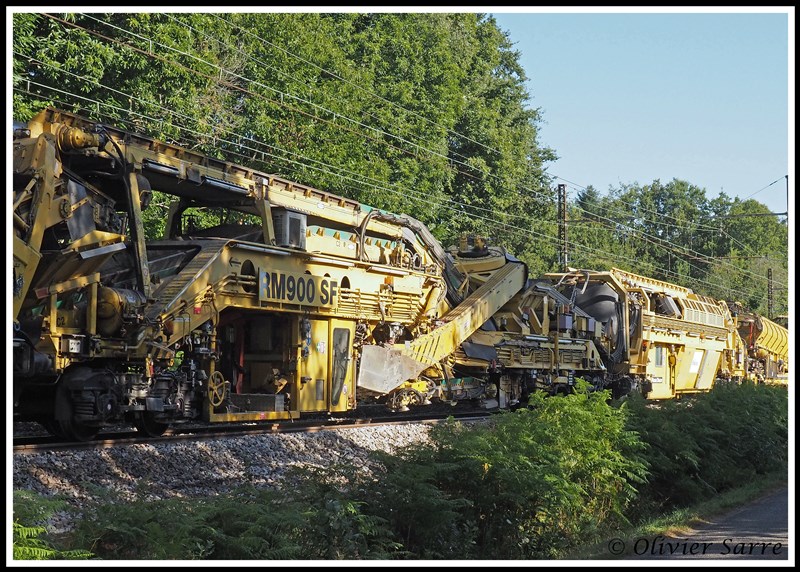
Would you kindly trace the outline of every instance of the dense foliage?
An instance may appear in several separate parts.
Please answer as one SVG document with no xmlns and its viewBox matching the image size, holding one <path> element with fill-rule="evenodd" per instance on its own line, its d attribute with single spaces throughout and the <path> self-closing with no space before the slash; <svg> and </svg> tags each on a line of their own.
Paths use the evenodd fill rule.
<svg viewBox="0 0 800 572">
<path fill-rule="evenodd" d="M 18 13 L 13 16 L 13 117 L 24 122 L 48 104 L 346 196 L 381 209 L 409 214 L 423 221 L 446 246 L 465 231 L 488 236 L 528 263 L 533 275 L 558 269 L 557 216 L 554 183 L 545 172 L 557 155 L 538 139 L 543 110 L 528 106 L 527 78 L 509 38 L 489 15 L 462 13 L 182 13 L 46 14 Z M 602 196 L 591 186 L 570 199 L 570 262 L 575 267 L 603 269 L 613 266 L 692 287 L 702 294 L 736 300 L 766 315 L 767 269 L 773 269 L 774 315 L 788 312 L 788 224 L 773 217 L 739 217 L 768 212 L 758 201 L 707 197 L 704 190 L 676 179 L 666 184 L 625 185 Z M 144 214 L 147 233 L 156 237 L 163 229 L 168 202 L 156 190 L 154 202 Z M 192 216 L 230 217 L 230 213 L 192 212 Z"/>
<path fill-rule="evenodd" d="M 749 482 L 770 472 L 786 470 L 788 459 L 788 392 L 785 386 L 756 385 L 749 383 L 738 385 L 722 383 L 715 386 L 711 392 L 692 398 L 653 405 L 642 399 L 628 401 L 629 425 L 647 445 L 646 459 L 650 474 L 646 487 L 641 488 L 634 515 L 659 513 L 674 507 L 686 506 Z"/>
<path fill-rule="evenodd" d="M 457 423 L 435 428 L 433 432 L 434 447 L 409 450 L 385 461 L 386 470 L 377 483 L 376 503 L 388 502 L 379 509 L 403 532 L 407 548 L 421 557 L 502 559 L 553 558 L 599 528 L 624 518 L 623 511 L 636 492 L 634 486 L 644 480 L 645 468 L 638 455 L 641 445 L 634 434 L 625 429 L 625 412 L 608 404 L 606 392 L 593 393 L 584 388 L 571 395 L 552 399 L 539 394 L 531 399 L 531 408 L 501 415 L 488 429 L 482 425 L 467 427 Z"/>
<path fill-rule="evenodd" d="M 434 429 L 430 446 L 414 446 L 395 454 L 375 453 L 373 471 L 347 464 L 325 468 L 296 469 L 288 475 L 293 484 L 265 491 L 246 486 L 227 494 L 198 500 L 179 498 L 151 501 L 146 482 L 133 504 L 104 489 L 95 491 L 100 504 L 85 507 L 76 534 L 64 541 L 65 548 L 84 547 L 103 559 L 288 559 L 292 560 L 433 559 L 554 559 L 586 541 L 710 497 L 767 474 L 786 474 L 788 457 L 788 394 L 784 386 L 720 385 L 710 392 L 688 399 L 654 404 L 631 398 L 621 406 L 609 404 L 606 393 L 577 392 L 568 396 L 533 398 L 531 409 L 498 415 L 492 423 L 469 426 L 451 421 Z M 55 506 L 28 493 L 17 492 L 14 503 L 15 523 L 15 558 L 37 557 L 22 529 L 40 534 L 44 506 Z M 88 557 L 87 550 L 61 551 L 48 548 L 41 558 Z"/>
<path fill-rule="evenodd" d="M 45 498 L 25 490 L 14 490 L 13 495 L 13 506 L 14 518 L 12 532 L 14 560 L 85 560 L 95 556 L 90 552 L 82 549 L 68 550 L 60 550 L 47 538 L 48 531 L 45 525 L 48 519 L 60 510 L 64 510 L 67 505 L 64 500 Z"/>
</svg>

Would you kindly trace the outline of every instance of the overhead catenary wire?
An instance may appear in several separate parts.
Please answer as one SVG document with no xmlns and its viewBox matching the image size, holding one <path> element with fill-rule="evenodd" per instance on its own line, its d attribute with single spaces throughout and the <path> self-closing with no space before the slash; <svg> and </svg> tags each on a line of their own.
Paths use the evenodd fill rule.
<svg viewBox="0 0 800 572">
<path fill-rule="evenodd" d="M 230 26 L 235 28 L 246 34 L 299 60 L 341 81 L 345 82 L 359 90 L 364 92 L 397 109 L 405 111 L 417 117 L 430 124 L 447 130 L 447 132 L 465 140 L 475 144 L 491 152 L 498 152 L 498 150 L 448 128 L 419 114 L 368 90 L 334 72 L 330 71 L 325 68 L 296 55 L 290 51 L 267 40 L 237 25 L 233 24 L 217 15 L 211 14 L 216 18 L 225 22 Z"/>
<path fill-rule="evenodd" d="M 718 232 L 726 236 L 744 249 L 749 250 L 752 255 L 752 249 L 731 235 L 720 226 L 714 226 L 702 224 L 698 224 L 696 228 L 710 231 L 711 232 Z M 662 218 L 669 218 L 676 221 L 680 221 L 676 217 L 650 209 L 641 206 L 639 210 L 652 213 L 659 218 L 658 223 L 670 227 L 681 228 L 681 226 L 663 222 Z M 576 188 L 586 190 L 586 187 L 573 182 L 556 175 L 554 177 L 566 182 Z M 783 179 L 782 177 L 750 195 L 751 197 Z M 630 212 L 623 211 L 617 208 L 609 207 L 611 211 L 630 216 Z M 575 208 L 593 216 L 597 215 L 575 204 Z M 653 222 L 653 220 L 644 218 L 647 222 Z M 712 216 L 708 220 L 715 220 Z"/>
<path fill-rule="evenodd" d="M 472 215 L 476 218 L 498 224 L 504 229 L 514 233 L 518 233 L 522 236 L 539 236 L 552 243 L 556 242 L 553 236 L 540 233 L 530 228 L 524 228 L 479 215 Z M 639 262 L 638 260 L 618 254 L 590 247 L 580 243 L 573 243 L 574 246 L 582 250 L 600 255 L 599 258 L 615 262 L 622 260 L 629 262 L 636 266 Z M 64 92 L 55 88 L 51 88 L 68 96 L 80 98 L 99 106 L 108 107 L 118 111 L 146 117 L 141 114 L 102 102 Z M 455 206 L 447 205 L 437 205 L 420 196 L 414 198 L 430 205 L 442 206 L 446 209 L 458 212 L 464 212 Z M 654 269 L 659 270 L 664 276 L 674 276 L 683 280 L 687 278 L 669 270 L 652 265 Z M 749 296 L 753 293 L 731 288 L 725 288 L 727 292 Z M 699 279 L 691 278 L 692 282 L 718 288 L 718 285 Z M 368 183 L 364 183 L 368 186 L 395 193 L 400 191 L 384 187 L 376 187 Z M 329 173 L 343 178 L 345 176 L 337 173 Z M 236 154 L 242 157 L 249 159 L 248 155 Z M 158 118 L 148 117 L 148 119 L 155 120 Z M 319 168 L 311 166 L 310 168 L 320 170 Z M 28 92 L 32 95 L 41 95 Z M 286 160 L 293 163 L 297 161 Z M 235 145 L 236 143 L 225 141 Z"/>
<path fill-rule="evenodd" d="M 715 262 L 727 267 L 733 268 L 743 275 L 747 275 L 762 280 L 768 280 L 765 276 L 761 275 L 742 269 L 731 263 L 727 262 L 721 262 L 715 257 L 703 254 L 685 247 L 680 247 L 682 252 L 677 250 L 675 246 L 668 241 L 662 238 L 643 231 L 618 220 L 614 220 L 596 213 L 591 212 L 576 205 L 577 209 L 588 214 L 597 219 L 610 222 L 608 227 L 614 229 L 618 227 L 623 229 L 627 229 L 642 236 L 646 242 L 659 246 L 674 253 L 692 257 L 710 264 Z M 617 209 L 615 212 L 619 212 L 631 217 L 631 213 L 626 213 Z M 696 270 L 701 270 L 690 263 L 687 263 Z"/>
<path fill-rule="evenodd" d="M 744 200 L 746 200 L 763 191 L 775 184 L 785 179 L 785 177 L 781 177 L 772 182 L 760 189 L 754 192 L 743 199 Z"/>
<path fill-rule="evenodd" d="M 695 259 L 704 260 L 709 263 L 719 261 L 721 257 L 716 257 L 712 255 L 706 255 L 685 247 L 682 247 L 689 257 L 692 254 Z M 717 227 L 706 227 L 699 223 L 696 228 L 704 228 L 716 232 L 721 231 L 733 241 L 752 253 L 752 249 L 747 246 Z M 742 269 L 730 263 L 722 264 L 728 267 L 732 268 L 742 273 L 761 279 L 766 279 L 764 276 Z M 611 221 L 609 218 L 583 208 L 577 204 L 573 204 L 574 208 L 593 217 Z M 644 221 L 682 230 L 686 229 L 679 225 L 674 225 L 660 221 L 656 221 L 642 217 Z M 610 206 L 607 210 L 613 212 L 619 213 L 625 217 L 635 217 L 636 213 L 634 213 Z M 623 226 L 632 230 L 640 232 L 645 236 L 664 241 L 665 239 L 656 236 L 623 224 Z M 676 219 L 675 217 L 649 209 L 640 208 L 646 212 L 651 212 L 658 216 Z M 576 187 L 586 189 L 575 183 L 558 176 L 554 177 L 565 181 Z M 612 221 L 617 225 L 622 224 L 618 221 Z"/>
<path fill-rule="evenodd" d="M 389 104 L 396 108 L 415 115 L 439 127 L 444 128 L 444 127 L 435 122 L 431 121 L 415 112 L 388 100 L 379 95 L 367 90 L 356 84 L 325 68 L 295 54 L 285 48 L 271 42 L 215 14 L 213 16 L 219 20 L 223 21 L 232 27 L 284 53 L 317 69 L 353 86 L 357 89 L 379 99 L 384 102 Z M 492 147 L 484 145 L 470 138 L 464 136 L 454 131 L 448 129 L 448 132 L 477 144 L 486 149 L 495 152 L 500 152 Z M 678 219 L 669 215 L 644 208 L 644 212 L 651 212 L 661 218 L 666 217 L 678 221 Z M 712 231 L 722 230 L 715 227 L 702 225 L 698 225 L 697 228 L 701 228 Z M 555 177 L 575 185 L 571 181 L 555 176 Z M 764 188 L 766 188 L 779 181 L 776 181 Z M 761 190 L 755 192 L 752 196 Z M 676 227 L 679 225 L 671 225 Z M 729 236 L 728 233 L 724 233 Z M 735 240 L 733 237 L 729 237 Z"/>
<path fill-rule="evenodd" d="M 212 64 L 185 52 L 156 42 L 156 44 L 172 50 L 176 52 L 181 54 L 186 55 L 200 62 L 204 63 L 213 67 L 221 72 L 225 72 L 231 75 L 239 77 L 248 81 L 254 81 L 229 71 L 219 66 Z M 111 38 L 108 38 L 97 33 L 80 26 L 59 19 L 49 15 L 46 16 L 53 18 L 71 26 L 79 28 L 104 38 L 112 42 L 127 46 L 136 49 L 135 47 L 129 45 L 123 42 L 119 42 Z M 90 18 L 101 23 L 106 24 L 113 28 L 117 29 L 123 32 L 128 33 L 143 40 L 149 41 L 152 47 L 153 40 L 141 35 L 130 32 L 124 29 L 102 21 L 92 17 L 88 16 Z M 205 75 L 209 78 L 222 84 L 225 84 L 236 89 L 239 89 L 257 97 L 264 97 L 259 94 L 245 89 L 225 81 L 220 78 L 215 78 Z M 158 57 L 158 59 L 163 59 L 154 54 L 147 52 L 142 52 L 152 57 Z M 700 256 L 695 256 L 695 258 L 703 257 L 704 255 L 694 251 L 690 251 L 694 254 Z M 743 272 L 747 272 L 731 264 L 730 266 L 738 271 Z M 172 63 L 185 69 L 185 66 L 170 61 L 167 63 Z M 659 237 L 655 237 L 651 235 L 647 235 L 659 240 L 661 239 Z M 277 91 L 267 86 L 263 86 L 273 91 Z M 259 85 L 265 85 L 260 82 L 253 82 Z M 378 142 L 394 147 L 385 142 Z M 750 274 L 756 277 L 760 278 L 761 277 L 755 274 Z M 306 113 L 297 109 L 301 113 Z M 322 119 L 314 115 L 318 119 Z M 631 230 L 636 230 L 635 228 Z"/>
<path fill-rule="evenodd" d="M 531 234 L 540 236 L 551 242 L 555 240 L 550 236 L 539 233 L 529 228 L 523 229 L 488 217 L 473 215 L 478 219 L 496 223 L 508 229 L 513 229 Z M 457 203 L 460 208 L 457 208 L 448 206 L 444 207 L 455 212 L 463 213 L 464 211 L 463 207 L 470 207 L 462 203 Z M 377 187 L 368 183 L 360 182 L 378 190 L 383 190 L 397 194 L 398 191 L 385 187 Z M 310 167 L 312 168 L 338 177 L 345 178 L 343 175 L 325 169 L 321 169 L 317 167 Z M 308 165 L 300 162 L 288 160 L 284 158 L 270 154 L 273 157 L 290 163 L 302 165 L 308 167 Z M 129 111 L 116 106 L 112 106 L 96 101 L 92 102 L 96 104 L 101 104 L 115 109 L 122 112 L 127 112 Z M 588 249 L 594 252 L 601 252 L 607 255 L 620 257 L 618 255 L 604 252 L 597 249 Z M 417 200 L 423 200 L 424 203 L 436 206 L 435 204 L 420 198 L 421 197 L 413 196 Z M 662 269 L 665 275 L 673 275 L 678 276 L 678 275 L 668 270 Z M 231 141 L 223 140 L 221 141 L 234 145 L 242 146 L 241 143 L 236 143 Z M 249 148 L 250 150 L 254 150 L 258 153 L 263 153 L 263 150 Z M 249 160 L 250 156 L 246 155 L 236 154 Z M 158 121 L 158 118 L 148 117 L 149 120 Z M 716 285 L 703 281 L 698 282 L 704 282 L 713 287 Z M 60 91 L 66 95 L 72 95 L 57 89 L 55 91 Z M 637 261 L 631 259 L 627 259 L 636 263 Z M 202 135 L 208 135 L 203 133 L 196 133 Z M 579 245 L 586 249 L 587 249 L 584 245 Z M 326 166 L 331 167 L 330 165 L 325 164 Z M 43 85 L 41 87 L 49 87 Z M 697 268 L 692 265 L 692 267 Z"/>
<path fill-rule="evenodd" d="M 283 52 L 292 57 L 294 57 L 303 62 L 316 68 L 325 73 L 327 73 L 336 78 L 351 83 L 333 72 L 330 71 L 307 60 L 296 55 L 290 51 L 249 32 L 239 27 L 232 24 L 223 18 L 216 16 L 214 17 L 225 22 L 233 27 L 243 31 L 249 35 Z M 713 258 L 691 250 L 684 247 L 685 250 L 696 255 L 694 258 L 698 260 L 704 260 L 708 261 Z M 197 33 L 199 33 L 208 38 L 208 35 L 198 31 L 189 25 L 168 15 L 166 15 L 175 21 L 187 27 Z M 652 212 L 658 216 L 672 218 L 677 221 L 677 219 L 650 209 L 641 209 L 647 212 Z M 412 112 L 405 107 L 394 104 L 395 107 L 404 111 L 408 112 Z M 211 38 L 220 44 L 230 48 L 231 46 L 222 42 L 215 38 Z M 644 233 L 645 235 L 658 240 L 664 240 L 651 234 Z M 368 90 L 363 90 L 375 97 L 380 97 L 379 95 L 373 93 Z M 741 272 L 747 272 L 747 271 L 740 269 L 734 265 L 728 264 L 733 268 L 737 269 Z M 266 65 L 263 61 L 253 57 L 252 59 L 264 65 Z M 713 227 L 704 227 L 708 229 L 716 231 L 717 229 Z M 754 273 L 750 273 L 751 276 L 758 277 L 760 276 Z M 681 228 L 677 225 L 668 225 L 677 228 Z M 703 228 L 703 225 L 698 225 L 698 228 Z M 488 149 L 492 148 L 486 147 Z"/>
<path fill-rule="evenodd" d="M 339 75 L 298 56 L 287 50 L 267 40 L 261 38 L 236 26 L 231 26 L 246 32 L 249 35 L 255 37 L 261 42 L 277 49 L 297 59 L 314 67 L 319 70 L 356 88 L 356 90 L 364 92 L 389 104 L 396 109 L 399 109 L 420 118 L 440 128 L 445 129 L 447 133 L 457 135 L 457 133 L 425 118 L 420 114 L 392 102 L 359 86 L 355 83 L 340 77 Z M 216 43 L 229 49 L 235 49 L 232 45 L 197 29 L 183 21 L 165 12 L 164 16 L 202 36 Z M 303 83 L 294 76 L 281 70 L 258 58 L 249 54 L 244 54 L 248 59 L 257 63 L 261 66 L 267 67 L 274 70 L 278 75 L 287 77 L 299 83 Z M 347 115 L 321 107 L 322 108 L 341 117 L 355 122 L 363 126 L 364 124 L 351 119 Z M 469 160 L 469 157 L 451 150 L 452 154 L 465 160 Z M 402 141 L 407 141 L 403 138 L 384 131 L 388 135 L 395 137 Z M 209 14 L 230 25 L 227 21 L 214 14 Z M 373 112 L 369 112 L 370 117 L 378 118 Z M 333 97 L 337 101 L 342 101 L 338 98 Z M 368 129 L 375 129 L 367 125 Z M 486 148 L 493 151 L 497 150 Z M 408 142 L 413 145 L 413 142 Z"/>
<path fill-rule="evenodd" d="M 513 233 L 523 236 L 539 236 L 550 242 L 556 242 L 552 236 L 539 233 L 532 229 L 520 227 L 490 218 L 478 215 L 472 215 L 478 219 L 496 223 L 503 228 Z M 580 243 L 574 243 L 575 248 L 601 255 L 597 257 L 617 263 L 621 260 L 627 261 L 636 266 L 639 261 L 635 259 L 584 245 Z M 62 92 L 66 95 L 80 98 L 101 106 L 109 107 L 117 111 L 141 115 L 126 109 L 101 102 Z M 666 276 L 674 276 L 685 281 L 687 278 L 676 273 L 653 265 L 654 269 L 661 271 Z M 704 284 L 716 289 L 720 286 L 703 280 L 690 278 L 695 284 Z M 731 288 L 725 288 L 727 292 L 749 296 L 753 293 Z M 463 212 L 460 208 L 443 204 L 443 208 L 454 211 Z M 432 206 L 436 204 L 421 197 L 414 198 Z M 374 187 L 391 192 L 400 192 L 393 189 Z M 233 153 L 244 158 L 249 159 L 247 155 Z M 343 177 L 345 176 L 337 173 L 329 173 L 338 176 Z M 320 170 L 319 168 L 311 166 L 312 169 Z M 287 160 L 292 163 L 298 163 L 295 161 Z M 41 94 L 30 93 L 35 96 Z M 365 184 L 369 187 L 375 185 Z"/>
<path fill-rule="evenodd" d="M 273 101 L 256 92 L 249 90 L 230 82 L 187 67 L 179 63 L 154 53 L 146 51 L 124 42 L 119 41 L 79 25 L 71 23 L 46 13 L 45 16 L 77 29 L 83 30 L 88 33 L 108 41 L 128 48 L 150 57 L 158 59 L 168 64 L 175 66 L 217 82 L 228 87 L 267 101 L 273 104 L 307 116 L 313 119 L 362 136 L 376 143 L 386 145 L 400 152 L 425 160 L 425 158 L 368 135 L 355 131 L 335 122 L 290 106 L 280 101 Z M 478 180 L 474 175 L 455 169 L 456 173 Z M 284 93 L 257 82 L 257 84 L 277 93 Z M 197 58 L 179 50 L 174 51 L 202 61 Z M 217 66 L 213 66 L 222 71 L 227 71 Z M 543 199 L 532 198 L 544 203 Z M 132 34 L 141 38 L 148 39 L 136 34 Z M 440 156 L 451 162 L 446 156 Z M 335 118 L 341 116 L 334 113 Z M 368 129 L 382 133 L 372 128 Z M 162 46 L 168 49 L 172 49 L 167 46 Z"/>
<path fill-rule="evenodd" d="M 464 205 L 462 202 L 461 206 L 464 207 L 470 208 L 474 208 L 473 206 L 469 205 Z M 339 174 L 336 174 L 336 175 L 341 177 L 343 175 Z M 237 145 L 236 143 L 230 142 L 232 144 Z M 280 158 L 281 160 L 285 160 L 286 159 Z M 494 220 L 492 219 L 486 219 L 489 220 Z M 459 212 L 464 212 L 460 210 Z M 550 237 L 546 237 L 549 239 L 550 239 Z M 484 209 L 487 210 L 489 209 Z M 632 229 L 635 230 L 637 229 Z"/>
<path fill-rule="evenodd" d="M 280 161 L 301 166 L 342 178 L 349 182 L 355 182 L 374 189 L 388 192 L 400 196 L 409 197 L 427 206 L 440 207 L 444 205 L 430 200 L 429 196 L 424 194 L 407 189 L 398 189 L 388 186 L 382 181 L 377 181 L 380 185 L 366 182 L 373 179 L 345 169 L 339 169 L 347 175 L 305 163 L 285 158 L 270 152 L 218 137 L 217 141 L 255 152 L 258 155 L 265 155 Z M 107 103 L 74 94 L 29 80 L 30 84 L 49 89 L 67 96 L 81 99 L 98 106 L 107 107 L 119 112 L 136 115 L 154 122 L 160 121 L 160 119 Z M 446 199 L 446 202 L 456 206 L 445 206 L 445 208 L 483 220 L 504 225 L 503 221 L 471 213 L 465 213 L 465 209 L 473 209 L 494 212 L 486 208 Z M 292 152 L 277 148 L 277 149 L 332 169 L 338 168 L 323 162 L 306 157 Z M 207 136 L 210 135 L 173 123 L 176 128 L 196 135 Z M 253 160 L 252 156 L 226 149 L 226 152 L 247 160 Z M 522 229 L 544 238 L 550 238 L 549 236 L 532 230 Z M 15 87 L 15 90 L 33 95 L 42 95 Z M 230 132 L 238 137 L 259 143 L 253 139 Z M 364 177 L 364 181 L 354 177 Z"/>
</svg>

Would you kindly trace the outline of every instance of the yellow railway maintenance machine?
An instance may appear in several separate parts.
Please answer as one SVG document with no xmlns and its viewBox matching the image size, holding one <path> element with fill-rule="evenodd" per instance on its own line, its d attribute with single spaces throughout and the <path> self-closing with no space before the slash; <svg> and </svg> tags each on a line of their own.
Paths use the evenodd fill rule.
<svg viewBox="0 0 800 572">
<path fill-rule="evenodd" d="M 697 294 L 686 288 L 616 269 L 601 272 L 585 270 L 547 274 L 544 279 L 535 280 L 494 315 L 495 329 L 475 332 L 454 356 L 458 368 L 469 371 L 479 370 L 487 364 L 496 369 L 500 386 L 516 384 L 529 390 L 542 390 L 554 393 L 569 393 L 576 377 L 582 377 L 598 389 L 609 388 L 616 397 L 638 390 L 651 399 L 669 399 L 681 394 L 707 391 L 713 384 L 734 330 L 733 321 L 725 304 Z"/>
<path fill-rule="evenodd" d="M 736 321 L 735 359 L 731 360 L 728 374 L 735 379 L 747 379 L 758 383 L 789 384 L 789 337 L 787 328 L 762 316 L 745 310 L 739 303 L 729 302 L 728 306 Z"/>
<path fill-rule="evenodd" d="M 627 368 L 630 376 L 640 381 L 649 399 L 668 399 L 681 394 L 708 391 L 714 384 L 726 349 L 733 322 L 725 303 L 694 293 L 691 289 L 613 269 L 608 275 L 609 284 L 614 283 L 621 296 L 624 294 L 628 307 L 626 328 L 631 332 L 627 362 L 621 369 Z"/>
<path fill-rule="evenodd" d="M 53 431 L 79 440 L 92 437 L 102 426 L 130 420 L 148 434 L 161 434 L 169 424 L 199 417 L 212 421 L 294 419 L 307 412 L 340 412 L 355 407 L 357 394 L 387 398 L 407 390 L 406 380 L 414 381 L 417 366 L 388 383 L 380 378 L 387 364 L 372 359 L 385 348 L 414 344 L 417 339 L 438 340 L 438 348 L 425 347 L 424 367 L 442 359 L 524 284 L 524 266 L 502 256 L 489 268 L 458 268 L 458 255 L 449 256 L 424 225 L 410 217 L 383 212 L 339 196 L 49 108 L 15 133 L 13 206 L 14 350 L 15 418 L 40 420 Z M 142 214 L 156 190 L 171 202 L 162 237 L 146 239 Z M 498 296 L 492 288 L 511 279 L 516 283 Z M 359 365 L 369 370 L 358 388 Z M 471 260 L 490 255 L 488 251 L 468 254 Z M 485 283 L 478 299 L 470 293 Z"/>
</svg>

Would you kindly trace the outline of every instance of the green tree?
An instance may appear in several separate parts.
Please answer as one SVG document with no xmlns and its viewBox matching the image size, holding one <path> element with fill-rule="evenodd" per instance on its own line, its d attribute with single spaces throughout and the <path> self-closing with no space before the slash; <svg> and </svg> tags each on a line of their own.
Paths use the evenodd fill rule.
<svg viewBox="0 0 800 572">
<path fill-rule="evenodd" d="M 548 218 L 553 204 L 543 166 L 556 156 L 537 142 L 539 111 L 526 108 L 525 75 L 507 37 L 491 17 L 481 14 L 260 14 L 256 13 L 216 14 L 115 13 L 111 14 L 14 14 L 14 114 L 24 122 L 45 105 L 51 105 L 352 198 L 375 207 L 419 217 L 447 244 L 464 231 L 486 234 L 529 262 L 534 270 L 550 266 L 540 255 L 554 252 L 547 232 L 536 222 Z M 148 233 L 162 233 L 167 204 L 156 188 L 153 203 L 144 216 Z"/>
</svg>

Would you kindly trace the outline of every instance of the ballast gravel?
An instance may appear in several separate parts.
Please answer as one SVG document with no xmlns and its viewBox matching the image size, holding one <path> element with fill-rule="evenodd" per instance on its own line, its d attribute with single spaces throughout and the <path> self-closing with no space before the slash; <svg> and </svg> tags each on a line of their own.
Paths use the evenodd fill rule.
<svg viewBox="0 0 800 572">
<path fill-rule="evenodd" d="M 109 491 L 122 500 L 156 500 L 174 497 L 195 498 L 223 494 L 245 484 L 261 487 L 281 488 L 290 466 L 325 467 L 344 462 L 369 472 L 369 453 L 377 450 L 391 452 L 401 447 L 427 443 L 430 424 L 416 424 L 342 429 L 305 433 L 251 435 L 209 440 L 166 442 L 113 446 L 101 449 L 19 454 L 13 455 L 13 488 L 31 490 L 46 496 L 66 497 L 68 503 L 78 510 L 58 513 L 47 525 L 53 532 L 62 532 L 71 528 L 71 518 L 98 496 L 106 496 Z"/>
</svg>

